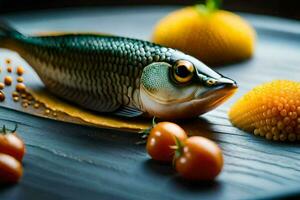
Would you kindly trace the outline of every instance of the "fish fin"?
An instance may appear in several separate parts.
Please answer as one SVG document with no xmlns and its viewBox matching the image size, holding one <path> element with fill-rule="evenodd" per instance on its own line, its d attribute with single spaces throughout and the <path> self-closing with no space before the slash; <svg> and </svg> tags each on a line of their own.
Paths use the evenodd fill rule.
<svg viewBox="0 0 300 200">
<path fill-rule="evenodd" d="M 117 110 L 112 113 L 115 115 L 125 117 L 135 117 L 139 116 L 143 114 L 144 113 L 136 108 L 134 108 L 126 106 L 121 106 L 121 107 L 117 109 Z"/>
<path fill-rule="evenodd" d="M 0 21 L 0 36 L 1 38 L 5 38 L 9 37 L 8 38 L 17 36 L 18 35 L 23 35 L 15 29 L 6 22 L 1 20 Z"/>
</svg>

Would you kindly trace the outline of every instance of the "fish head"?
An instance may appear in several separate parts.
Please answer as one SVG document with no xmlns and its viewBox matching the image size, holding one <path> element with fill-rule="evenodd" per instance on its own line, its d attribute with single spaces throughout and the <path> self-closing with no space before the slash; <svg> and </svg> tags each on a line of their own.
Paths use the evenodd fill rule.
<svg viewBox="0 0 300 200">
<path fill-rule="evenodd" d="M 148 65 L 143 70 L 140 81 L 140 98 L 142 109 L 152 116 L 164 119 L 179 119 L 196 117 L 215 108 L 234 94 L 237 89 L 237 85 L 235 81 L 225 77 L 214 71 L 198 60 L 190 56 L 184 54 L 173 62 L 155 62 Z"/>
</svg>

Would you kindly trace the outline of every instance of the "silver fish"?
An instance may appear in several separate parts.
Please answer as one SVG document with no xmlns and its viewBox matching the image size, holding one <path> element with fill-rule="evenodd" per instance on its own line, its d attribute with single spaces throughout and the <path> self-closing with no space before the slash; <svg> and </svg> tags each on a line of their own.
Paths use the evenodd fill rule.
<svg viewBox="0 0 300 200">
<path fill-rule="evenodd" d="M 167 119 L 189 118 L 198 116 L 215 108 L 227 99 L 236 91 L 237 85 L 234 81 L 217 73 L 195 58 L 176 50 L 158 45 L 150 42 L 122 37 L 92 34 L 65 34 L 53 36 L 28 36 L 20 33 L 5 23 L 0 23 L 0 46 L 18 52 L 35 70 L 49 91 L 60 98 L 97 112 L 111 113 L 117 115 L 131 117 L 143 115 Z"/>
</svg>

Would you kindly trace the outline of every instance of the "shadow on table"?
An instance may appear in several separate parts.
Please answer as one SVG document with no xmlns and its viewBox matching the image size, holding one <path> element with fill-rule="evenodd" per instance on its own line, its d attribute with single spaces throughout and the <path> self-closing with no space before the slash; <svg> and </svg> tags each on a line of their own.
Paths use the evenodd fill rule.
<svg viewBox="0 0 300 200">
<path fill-rule="evenodd" d="M 6 192 L 12 189 L 14 189 L 14 187 L 19 183 L 12 184 L 14 183 L 0 183 L 0 192 L 1 194 Z"/>
<path fill-rule="evenodd" d="M 171 176 L 175 175 L 176 171 L 175 170 L 172 166 L 172 164 L 168 163 L 164 163 L 160 162 L 150 159 L 148 160 L 146 160 L 143 164 L 143 166 L 147 173 L 152 174 L 150 175 L 161 176 Z"/>
<path fill-rule="evenodd" d="M 143 166 L 146 172 L 147 173 L 153 176 L 162 177 L 160 176 L 166 177 L 170 177 L 172 187 L 174 187 L 178 189 L 187 191 L 192 192 L 197 192 L 215 190 L 221 185 L 216 181 L 189 181 L 185 180 L 178 175 L 175 170 L 170 163 L 163 163 L 159 162 L 149 159 L 150 160 L 146 160 L 143 164 Z"/>
<path fill-rule="evenodd" d="M 220 183 L 214 180 L 210 181 L 189 181 L 184 179 L 177 175 L 176 175 L 172 180 L 173 187 L 183 190 L 191 192 L 196 192 L 207 191 L 205 192 L 213 191 L 217 191 L 217 190 L 221 185 Z"/>
<path fill-rule="evenodd" d="M 185 121 L 180 121 L 179 123 L 185 130 L 189 136 L 201 136 L 214 140 L 218 140 L 218 133 L 215 132 L 211 123 L 207 119 L 200 117 L 200 118 L 184 120 Z"/>
</svg>

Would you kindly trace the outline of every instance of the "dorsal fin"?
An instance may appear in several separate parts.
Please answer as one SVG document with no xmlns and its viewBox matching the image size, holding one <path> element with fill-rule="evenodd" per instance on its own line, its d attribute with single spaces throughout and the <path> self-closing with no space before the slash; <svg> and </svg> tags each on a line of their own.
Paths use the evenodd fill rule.
<svg viewBox="0 0 300 200">
<path fill-rule="evenodd" d="M 15 29 L 10 25 L 7 22 L 0 20 L 0 35 L 3 37 L 14 37 L 18 35 L 23 35 Z"/>
</svg>

